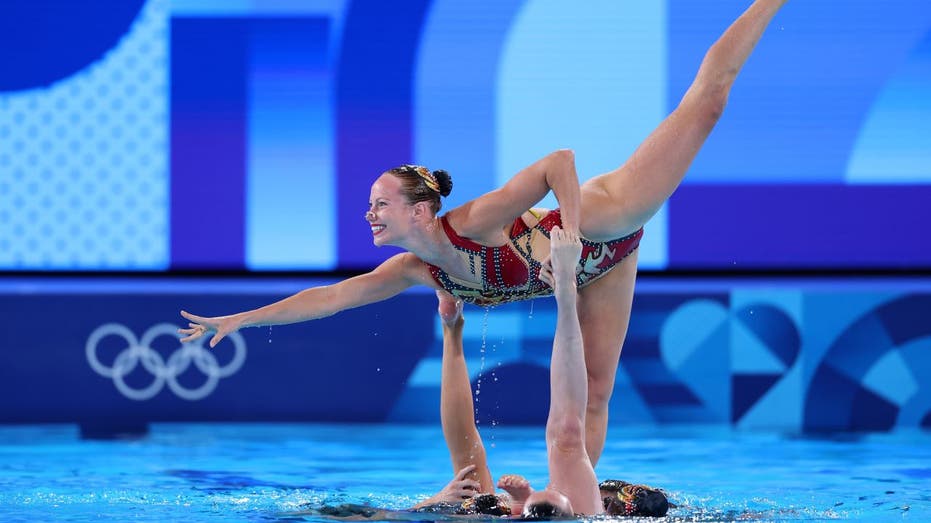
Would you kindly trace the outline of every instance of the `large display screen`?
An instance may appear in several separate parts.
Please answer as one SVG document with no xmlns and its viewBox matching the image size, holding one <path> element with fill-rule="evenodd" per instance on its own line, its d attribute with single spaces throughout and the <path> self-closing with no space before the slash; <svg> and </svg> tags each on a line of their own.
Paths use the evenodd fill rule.
<svg viewBox="0 0 931 523">
<path fill-rule="evenodd" d="M 751 2 L 744 0 L 618 2 L 525 0 L 302 1 L 110 0 L 77 7 L 66 1 L 39 0 L 0 5 L 0 254 L 0 271 L 347 270 L 373 267 L 397 250 L 374 247 L 364 216 L 370 185 L 381 172 L 407 162 L 450 171 L 455 189 L 444 204 L 446 210 L 503 184 L 513 173 L 556 148 L 573 148 L 581 181 L 619 166 L 675 106 L 690 84 L 708 47 Z M 646 226 L 639 266 L 655 270 L 930 269 L 931 179 L 931 4 L 923 0 L 855 2 L 789 2 L 774 20 L 736 82 L 726 110 L 674 196 Z"/>
</svg>

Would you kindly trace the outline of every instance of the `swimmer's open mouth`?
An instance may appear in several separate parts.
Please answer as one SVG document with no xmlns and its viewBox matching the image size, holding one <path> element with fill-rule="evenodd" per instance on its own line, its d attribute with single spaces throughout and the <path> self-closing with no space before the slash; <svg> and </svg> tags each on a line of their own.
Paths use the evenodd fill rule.
<svg viewBox="0 0 931 523">
<path fill-rule="evenodd" d="M 372 225 L 371 228 L 373 235 L 377 235 L 381 233 L 386 227 L 387 226 L 381 225 Z"/>
</svg>

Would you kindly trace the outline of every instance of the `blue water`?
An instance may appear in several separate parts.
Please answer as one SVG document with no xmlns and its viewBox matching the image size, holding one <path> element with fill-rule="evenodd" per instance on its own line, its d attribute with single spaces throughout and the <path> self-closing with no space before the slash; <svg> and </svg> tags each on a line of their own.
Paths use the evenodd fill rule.
<svg viewBox="0 0 931 523">
<path fill-rule="evenodd" d="M 4 521 L 219 521 L 314 520 L 313 516 L 293 515 L 308 508 L 345 503 L 359 503 L 395 509 L 408 507 L 444 486 L 452 473 L 439 427 L 380 425 L 181 424 L 157 424 L 147 437 L 132 441 L 82 441 L 74 426 L 0 427 L 0 519 Z M 645 428 L 612 428 L 597 476 L 640 482 L 663 488 L 678 505 L 664 521 L 931 521 L 931 432 L 910 432 L 815 438 L 756 432 L 736 432 L 723 428 L 653 427 Z M 499 426 L 482 429 L 494 477 L 514 471 L 525 475 L 536 488 L 546 485 L 546 462 L 542 428 L 503 428 Z"/>
</svg>

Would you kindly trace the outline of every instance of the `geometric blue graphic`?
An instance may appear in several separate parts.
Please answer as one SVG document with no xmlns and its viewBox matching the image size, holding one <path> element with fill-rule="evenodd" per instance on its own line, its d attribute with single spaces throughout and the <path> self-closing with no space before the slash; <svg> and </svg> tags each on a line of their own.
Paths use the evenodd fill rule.
<svg viewBox="0 0 931 523">
<path fill-rule="evenodd" d="M 663 324 L 659 344 L 663 362 L 670 372 L 674 374 L 677 380 L 688 385 L 688 390 L 698 398 L 707 416 L 714 420 L 723 421 L 727 419 L 730 393 L 730 382 L 724 378 L 729 371 L 729 353 L 727 349 L 730 313 L 719 301 L 704 299 L 695 299 L 681 305 L 672 312 Z"/>
<path fill-rule="evenodd" d="M 630 326 L 619 363 L 631 381 L 632 389 L 648 407 L 655 421 L 727 422 L 729 404 L 728 321 L 727 295 L 709 293 L 700 296 L 652 294 L 637 296 L 630 320 Z"/>
<path fill-rule="evenodd" d="M 782 374 L 740 374 L 734 373 L 731 379 L 732 400 L 730 421 L 735 423 L 739 421 L 757 402 L 761 398 L 782 378 Z"/>
<path fill-rule="evenodd" d="M 846 179 L 854 183 L 931 183 L 931 32 L 912 52 L 896 74 L 890 78 L 876 99 L 863 124 L 847 168 Z"/>
<path fill-rule="evenodd" d="M 740 372 L 740 368 L 735 368 L 732 377 L 732 390 L 731 421 L 736 422 L 793 366 L 801 350 L 801 336 L 795 323 L 785 312 L 773 306 L 764 304 L 751 304 L 735 311 L 734 321 L 751 333 L 762 349 L 781 363 L 781 370 L 774 372 Z M 742 347 L 736 347 L 738 353 Z"/>
<path fill-rule="evenodd" d="M 863 385 L 896 405 L 902 405 L 919 390 L 919 386 L 911 370 L 899 351 L 890 351 L 876 362 L 862 380 Z"/>
<path fill-rule="evenodd" d="M 901 369 L 887 359 L 890 353 L 899 351 L 902 345 L 931 335 L 931 322 L 927 321 L 927 311 L 931 310 L 931 295 L 913 295 L 903 297 L 882 305 L 862 316 L 839 335 L 824 356 L 814 374 L 806 395 L 803 427 L 807 430 L 886 430 L 895 426 L 903 402 L 917 391 L 901 388 L 910 386 L 898 380 L 878 380 L 880 376 L 901 373 Z"/>
<path fill-rule="evenodd" d="M 787 368 L 791 367 L 798 356 L 801 346 L 801 340 L 799 331 L 793 320 L 783 311 L 770 305 L 757 304 L 743 307 L 735 313 L 735 320 L 740 322 L 754 334 Z"/>
<path fill-rule="evenodd" d="M 42 87 L 67 77 L 98 60 L 122 38 L 141 10 L 144 0 L 98 0 L 94 2 L 59 0 L 29 0 L 23 1 L 3 2 L 0 6 L 0 65 L 0 91 L 13 91 Z"/>
</svg>

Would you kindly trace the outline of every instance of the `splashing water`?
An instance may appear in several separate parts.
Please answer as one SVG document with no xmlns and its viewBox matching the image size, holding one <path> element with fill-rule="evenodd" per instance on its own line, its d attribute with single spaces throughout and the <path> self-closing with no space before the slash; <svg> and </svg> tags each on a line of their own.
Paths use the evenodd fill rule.
<svg viewBox="0 0 931 523">
<path fill-rule="evenodd" d="M 476 381 L 475 402 L 474 408 L 476 419 L 476 425 L 481 424 L 478 415 L 482 381 L 482 377 L 485 367 L 486 344 L 488 323 L 490 308 L 485 306 L 482 324 L 482 330 L 480 352 L 480 365 L 477 382 Z"/>
</svg>

